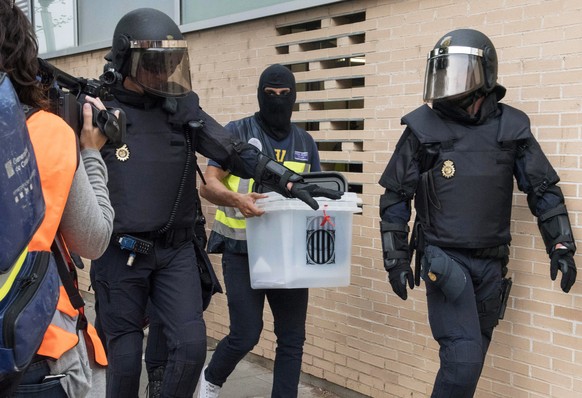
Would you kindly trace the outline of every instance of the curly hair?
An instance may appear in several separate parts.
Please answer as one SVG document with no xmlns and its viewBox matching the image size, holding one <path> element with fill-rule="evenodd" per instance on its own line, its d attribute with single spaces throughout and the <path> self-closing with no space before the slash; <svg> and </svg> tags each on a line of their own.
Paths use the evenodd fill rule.
<svg viewBox="0 0 582 398">
<path fill-rule="evenodd" d="M 45 90 L 37 78 L 39 66 L 38 61 L 38 43 L 32 25 L 25 14 L 10 0 L 0 0 L 0 70 L 7 73 L 22 103 L 33 107 L 48 108 L 48 102 Z"/>
</svg>

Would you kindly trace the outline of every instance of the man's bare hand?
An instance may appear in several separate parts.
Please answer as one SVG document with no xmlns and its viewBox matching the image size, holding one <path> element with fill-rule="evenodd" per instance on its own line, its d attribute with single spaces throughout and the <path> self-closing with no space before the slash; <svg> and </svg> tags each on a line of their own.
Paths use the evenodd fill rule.
<svg viewBox="0 0 582 398">
<path fill-rule="evenodd" d="M 249 218 L 264 215 L 265 211 L 256 206 L 256 200 L 267 197 L 267 195 L 251 192 L 251 193 L 240 195 L 236 206 L 245 218 Z"/>
</svg>

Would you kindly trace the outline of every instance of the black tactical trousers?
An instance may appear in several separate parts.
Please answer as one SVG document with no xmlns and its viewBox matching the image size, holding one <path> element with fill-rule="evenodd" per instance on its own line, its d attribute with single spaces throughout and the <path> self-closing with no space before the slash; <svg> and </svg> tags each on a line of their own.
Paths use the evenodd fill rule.
<svg viewBox="0 0 582 398">
<path fill-rule="evenodd" d="M 106 338 L 109 365 L 107 371 L 107 398 L 138 398 L 142 358 L 144 316 L 148 299 L 163 325 L 169 352 L 162 387 L 162 397 L 192 397 L 206 357 L 206 332 L 202 314 L 201 289 L 194 248 L 190 240 L 171 246 L 161 240 L 155 242 L 153 253 L 145 255 L 138 254 L 132 266 L 126 265 L 129 253 L 112 244 L 100 259 L 92 263 L 92 282 L 96 295 L 98 316 L 101 328 Z"/>
<path fill-rule="evenodd" d="M 467 279 L 463 293 L 453 302 L 447 300 L 442 291 L 427 278 L 426 286 L 429 321 L 433 336 L 440 346 L 440 367 L 433 387 L 432 398 L 469 398 L 473 397 L 483 366 L 485 356 L 488 349 L 496 322 L 500 302 L 502 275 L 502 259 L 474 258 L 471 250 L 456 250 L 442 249 L 457 262 L 465 274 Z"/>
</svg>

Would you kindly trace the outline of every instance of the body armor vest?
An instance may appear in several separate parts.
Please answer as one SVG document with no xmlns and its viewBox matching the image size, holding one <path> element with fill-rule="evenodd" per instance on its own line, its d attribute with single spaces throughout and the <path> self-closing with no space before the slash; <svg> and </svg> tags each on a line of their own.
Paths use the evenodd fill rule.
<svg viewBox="0 0 582 398">
<path fill-rule="evenodd" d="M 415 208 L 426 242 L 444 247 L 465 248 L 486 248 L 510 243 L 510 224 L 513 190 L 513 174 L 519 141 L 530 137 L 528 116 L 513 108 L 501 105 L 501 116 L 491 118 L 479 125 L 465 125 L 442 119 L 426 105 L 405 116 L 402 120 L 412 131 L 421 143 L 421 150 L 433 153 L 423 157 L 432 159 L 429 165 L 421 165 L 421 175 L 415 198 Z"/>
<path fill-rule="evenodd" d="M 262 152 L 268 156 L 275 158 L 285 166 L 297 173 L 309 172 L 312 158 L 311 149 L 311 141 L 306 139 L 307 133 L 292 123 L 289 143 L 284 154 L 276 154 L 269 139 L 262 130 L 254 115 L 246 118 L 231 122 L 239 133 L 241 141 L 246 142 L 254 138 L 259 140 L 262 146 Z M 221 253 L 227 251 L 233 253 L 247 253 L 246 234 L 246 221 L 238 209 L 232 207 L 218 206 L 212 230 L 208 244 L 208 251 L 212 253 Z M 242 179 L 230 173 L 223 182 L 229 190 L 245 194 L 252 191 L 254 180 Z M 301 160 L 297 159 L 296 153 L 302 153 Z"/>
<path fill-rule="evenodd" d="M 187 148 L 185 134 L 187 122 L 197 119 L 199 106 L 197 94 L 192 94 L 178 99 L 175 113 L 169 113 L 160 105 L 147 109 L 140 105 L 133 106 L 116 100 L 107 102 L 105 106 L 121 108 L 125 111 L 127 120 L 126 143 L 121 149 L 107 143 L 101 152 L 108 168 L 109 180 L 108 185 L 111 203 L 115 210 L 114 233 L 151 232 L 163 227 L 169 220 L 180 185 L 186 164 Z M 173 228 L 193 227 L 196 210 L 196 199 L 195 158 L 192 152 L 192 163 L 183 187 L 183 193 L 175 215 L 175 222 Z"/>
</svg>

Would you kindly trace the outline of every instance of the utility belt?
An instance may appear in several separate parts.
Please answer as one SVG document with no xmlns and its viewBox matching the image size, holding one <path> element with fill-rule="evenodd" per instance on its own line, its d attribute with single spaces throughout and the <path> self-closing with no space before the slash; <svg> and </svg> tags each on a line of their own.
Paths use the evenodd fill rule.
<svg viewBox="0 0 582 398">
<path fill-rule="evenodd" d="M 157 231 L 145 232 L 114 234 L 120 236 L 127 235 L 136 237 L 141 239 L 148 240 L 158 243 L 167 248 L 170 247 L 175 247 L 185 242 L 194 240 L 195 232 L 194 227 L 186 227 L 184 228 L 173 228 L 165 232 L 161 233 Z"/>
<path fill-rule="evenodd" d="M 415 282 L 417 286 L 420 284 L 420 262 L 424 254 L 424 250 L 427 244 L 425 239 L 421 222 L 416 218 L 413 228 L 409 249 L 409 258 L 412 258 L 414 251 L 416 251 L 415 272 Z M 478 248 L 474 249 L 470 248 L 456 248 L 450 247 L 449 249 L 459 250 L 471 257 L 480 258 L 485 258 L 498 259 L 502 260 L 502 265 L 504 268 L 507 264 L 509 259 L 509 244 L 503 244 L 497 246 L 485 248 Z"/>
<path fill-rule="evenodd" d="M 130 257 L 127 265 L 131 266 L 136 254 L 150 254 L 155 244 L 159 244 L 164 248 L 172 248 L 177 247 L 186 242 L 192 241 L 195 237 L 195 227 L 188 227 L 184 228 L 176 228 L 163 232 L 154 231 L 148 232 L 122 233 L 114 233 L 111 241 L 122 249 L 130 251 Z"/>
<path fill-rule="evenodd" d="M 415 283 L 418 287 L 422 274 L 422 278 L 436 284 L 443 292 L 445 296 L 453 301 L 458 298 L 463 289 L 466 282 L 466 277 L 459 267 L 455 265 L 455 261 L 440 248 L 426 243 L 423 236 L 421 224 L 417 220 L 413 229 L 410 246 L 410 259 L 412 255 L 412 251 L 416 250 L 415 267 Z M 450 248 L 462 253 L 467 256 L 485 259 L 501 259 L 502 279 L 500 296 L 491 298 L 477 303 L 481 327 L 485 329 L 497 326 L 499 318 L 503 320 L 512 285 L 512 279 L 506 276 L 508 271 L 507 266 L 509 259 L 509 245 L 504 244 L 493 247 L 475 249 L 459 248 Z"/>
</svg>

